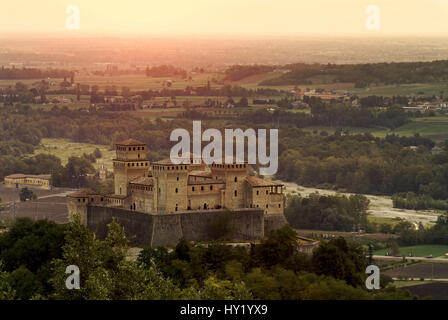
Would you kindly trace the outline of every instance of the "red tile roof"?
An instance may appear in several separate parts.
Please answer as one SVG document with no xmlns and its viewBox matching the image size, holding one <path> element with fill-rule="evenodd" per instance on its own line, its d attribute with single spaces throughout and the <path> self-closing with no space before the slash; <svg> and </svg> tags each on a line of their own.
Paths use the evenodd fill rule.
<svg viewBox="0 0 448 320">
<path fill-rule="evenodd" d="M 49 174 L 36 175 L 28 174 L 12 174 L 5 177 L 6 178 L 13 178 L 11 179 L 20 178 L 34 178 L 47 179 L 51 179 L 51 175 Z"/>
<path fill-rule="evenodd" d="M 83 189 L 76 192 L 69 194 L 68 197 L 77 198 L 84 198 L 93 195 L 97 195 L 99 194 L 90 189 Z"/>
</svg>

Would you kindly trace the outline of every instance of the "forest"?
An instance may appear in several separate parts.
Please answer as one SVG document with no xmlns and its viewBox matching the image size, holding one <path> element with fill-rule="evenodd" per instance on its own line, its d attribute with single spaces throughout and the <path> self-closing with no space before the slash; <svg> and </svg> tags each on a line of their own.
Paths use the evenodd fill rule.
<svg viewBox="0 0 448 320">
<path fill-rule="evenodd" d="M 8 232 L 0 233 L 0 300 L 30 299 L 107 300 L 162 299 L 219 300 L 286 299 L 326 300 L 330 299 L 349 300 L 416 299 L 409 292 L 387 285 L 392 280 L 386 276 L 381 277 L 381 289 L 374 292 L 368 291 L 364 285 L 367 259 L 364 250 L 356 243 L 339 238 L 323 242 L 310 258 L 298 252 L 295 232 L 288 227 L 277 230 L 249 250 L 217 243 L 202 244 L 192 244 L 182 240 L 174 247 L 143 248 L 136 261 L 126 258 L 129 244 L 122 227 L 114 221 L 108 225 L 109 232 L 104 239 L 99 239 L 75 217 L 68 225 L 60 225 L 44 220 L 34 221 L 27 218 L 17 219 Z M 80 270 L 80 290 L 67 290 L 65 284 L 67 276 L 66 267 L 70 265 L 77 265 Z"/>
<path fill-rule="evenodd" d="M 45 70 L 34 68 L 5 68 L 3 65 L 0 69 L 0 80 L 25 79 L 34 79 L 57 78 L 70 78 L 75 74 L 72 72 L 67 70 L 49 69 Z"/>
<path fill-rule="evenodd" d="M 355 87 L 365 87 L 374 84 L 384 84 L 388 85 L 393 84 L 419 83 L 445 81 L 448 79 L 448 60 L 439 60 L 441 61 L 421 62 L 401 62 L 358 64 L 294 64 L 282 67 L 290 71 L 278 77 L 262 81 L 259 85 L 286 85 L 313 84 L 309 78 L 317 76 L 331 76 L 334 82 L 348 82 L 355 83 Z"/>
</svg>

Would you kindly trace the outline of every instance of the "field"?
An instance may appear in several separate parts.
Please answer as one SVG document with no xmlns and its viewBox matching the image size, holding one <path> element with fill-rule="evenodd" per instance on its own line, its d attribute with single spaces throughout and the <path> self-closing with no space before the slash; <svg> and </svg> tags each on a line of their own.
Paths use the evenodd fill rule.
<svg viewBox="0 0 448 320">
<path fill-rule="evenodd" d="M 403 136 L 412 136 L 416 133 L 419 133 L 420 135 L 429 137 L 435 140 L 441 140 L 448 139 L 448 116 L 440 116 L 436 117 L 432 117 L 418 118 L 411 122 L 400 127 L 390 132 Z M 375 134 L 380 137 L 386 135 L 386 132 L 376 132 Z"/>
<path fill-rule="evenodd" d="M 393 133 L 402 136 L 412 136 L 417 133 L 421 135 L 432 139 L 436 141 L 440 141 L 448 139 L 448 116 L 425 117 L 412 119 L 412 122 L 408 123 L 393 130 L 386 128 L 378 127 L 374 128 L 354 127 L 343 127 L 344 130 L 348 130 L 352 134 L 360 134 L 368 132 L 377 137 L 384 137 L 388 134 L 392 134 Z M 330 134 L 334 133 L 337 127 L 315 126 L 303 128 L 303 130 L 311 132 L 317 131 L 318 132 L 325 131 Z"/>
<path fill-rule="evenodd" d="M 430 297 L 434 300 L 448 300 L 448 282 L 431 282 L 429 283 L 424 283 L 420 285 L 416 285 L 407 287 L 405 289 L 410 291 L 412 294 L 416 295 L 420 298 Z"/>
<path fill-rule="evenodd" d="M 405 280 L 420 280 L 423 278 L 424 280 L 437 279 L 441 279 L 445 280 L 448 279 L 448 263 L 442 262 L 419 262 L 413 264 L 399 267 L 383 271 L 383 273 L 393 278 L 397 278 Z"/>
<path fill-rule="evenodd" d="M 445 253 L 448 253 L 448 245 L 418 245 L 415 246 L 400 247 L 400 253 L 403 255 L 410 256 L 423 257 L 427 257 L 431 255 L 434 257 L 445 257 Z M 386 255 L 387 251 L 391 255 L 391 249 L 385 249 L 379 250 L 374 252 L 375 255 Z"/>
<path fill-rule="evenodd" d="M 166 86 L 167 81 L 170 80 L 172 84 L 171 84 L 170 89 L 185 89 L 186 86 L 206 86 L 209 80 L 212 88 L 219 86 L 211 82 L 213 78 L 218 79 L 219 75 L 215 73 L 205 73 L 203 74 L 197 74 L 192 76 L 192 80 L 186 80 L 175 77 L 166 77 L 156 78 L 148 77 L 144 74 L 138 75 L 103 76 L 90 75 L 86 76 L 80 76 L 76 77 L 76 82 L 92 86 L 95 85 L 99 86 L 101 89 L 107 86 L 116 86 L 117 90 L 121 90 L 123 86 L 129 87 L 132 90 L 153 90 L 160 89 Z"/>
<path fill-rule="evenodd" d="M 63 165 L 64 165 L 68 162 L 68 158 L 72 156 L 81 156 L 85 153 L 90 155 L 96 148 L 100 149 L 102 154 L 102 158 L 98 159 L 94 166 L 97 169 L 102 163 L 107 169 L 112 170 L 113 166 L 112 161 L 115 155 L 115 151 L 109 150 L 108 146 L 83 143 L 72 142 L 68 140 L 64 139 L 42 139 L 41 143 L 35 151 L 33 155 L 42 154 L 50 154 L 56 156 L 60 158 Z"/>
<path fill-rule="evenodd" d="M 439 95 L 448 88 L 448 83 L 417 83 L 415 84 L 409 84 L 389 85 L 379 86 L 367 88 L 353 88 L 348 91 L 356 94 L 360 96 L 377 95 L 391 96 L 396 95 L 419 95 L 428 96 Z"/>
</svg>

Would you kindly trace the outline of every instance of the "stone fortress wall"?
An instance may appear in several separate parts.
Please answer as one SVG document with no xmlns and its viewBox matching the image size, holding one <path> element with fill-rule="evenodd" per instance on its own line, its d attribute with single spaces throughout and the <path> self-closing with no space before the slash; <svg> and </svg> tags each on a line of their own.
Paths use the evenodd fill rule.
<svg viewBox="0 0 448 320">
<path fill-rule="evenodd" d="M 100 238 L 104 238 L 107 233 L 107 225 L 115 218 L 119 224 L 123 226 L 127 237 L 134 246 L 149 246 L 154 247 L 168 245 L 175 245 L 182 239 L 189 241 L 206 241 L 217 240 L 216 236 L 213 232 L 213 225 L 221 222 L 224 215 L 228 215 L 229 232 L 225 238 L 226 240 L 245 241 L 250 241 L 262 239 L 265 233 L 264 216 L 263 210 L 254 208 L 234 210 L 232 213 L 227 213 L 222 210 L 205 210 L 181 212 L 165 215 L 144 213 L 118 208 L 90 205 L 87 208 L 86 220 L 88 228 Z"/>
</svg>

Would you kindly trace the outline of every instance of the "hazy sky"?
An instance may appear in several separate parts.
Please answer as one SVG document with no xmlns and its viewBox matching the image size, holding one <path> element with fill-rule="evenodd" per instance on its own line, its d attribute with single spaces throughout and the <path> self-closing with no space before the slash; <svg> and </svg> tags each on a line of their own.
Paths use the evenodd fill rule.
<svg viewBox="0 0 448 320">
<path fill-rule="evenodd" d="M 257 34 L 264 35 L 325 34 L 329 35 L 342 34 L 392 35 L 399 34 L 448 34 L 448 0 L 278 0 L 119 0 L 2 0 L 0 14 L 0 33 L 30 32 L 80 34 L 176 34 Z M 380 10 L 380 30 L 367 30 L 366 25 L 366 8 L 370 5 L 377 5 Z M 80 11 L 80 30 L 70 30 L 66 28 L 67 15 L 66 10 L 69 5 L 76 5 Z"/>
</svg>

